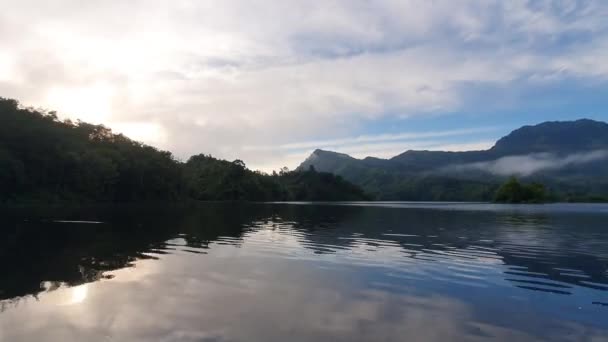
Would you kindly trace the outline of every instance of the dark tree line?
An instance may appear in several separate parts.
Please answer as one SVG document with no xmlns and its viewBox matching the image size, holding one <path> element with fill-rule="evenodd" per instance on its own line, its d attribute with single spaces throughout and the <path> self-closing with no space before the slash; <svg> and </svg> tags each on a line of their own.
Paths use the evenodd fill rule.
<svg viewBox="0 0 608 342">
<path fill-rule="evenodd" d="M 249 170 L 241 160 L 231 162 L 204 155 L 193 156 L 185 163 L 177 161 L 171 153 L 132 140 L 120 134 L 115 134 L 107 127 L 82 122 L 60 121 L 56 113 L 21 107 L 16 100 L 0 98 L 0 201 L 9 202 L 38 201 L 44 202 L 65 201 L 105 201 L 112 202 L 196 199 L 201 200 L 257 200 L 262 201 L 295 200 L 353 200 L 368 199 L 362 190 L 337 176 L 312 170 L 301 172 L 281 172 L 270 175 Z"/>
</svg>

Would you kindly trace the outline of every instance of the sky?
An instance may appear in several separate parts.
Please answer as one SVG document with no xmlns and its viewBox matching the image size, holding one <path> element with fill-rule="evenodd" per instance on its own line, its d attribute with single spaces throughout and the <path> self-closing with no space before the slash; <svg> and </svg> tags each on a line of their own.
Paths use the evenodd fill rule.
<svg viewBox="0 0 608 342">
<path fill-rule="evenodd" d="M 409 149 L 462 151 L 490 148 L 497 139 L 520 126 L 549 120 L 608 119 L 608 1 L 600 0 L 419 0 L 301 0 L 87 0 L 0 0 L 0 96 L 19 100 L 23 105 L 57 111 L 61 117 L 102 124 L 137 140 L 173 152 L 177 159 L 186 161 L 193 154 L 203 153 L 230 160 L 243 159 L 250 168 L 268 171 L 285 166 L 293 169 L 316 148 L 332 150 L 358 157 L 373 156 L 387 158 Z"/>
</svg>

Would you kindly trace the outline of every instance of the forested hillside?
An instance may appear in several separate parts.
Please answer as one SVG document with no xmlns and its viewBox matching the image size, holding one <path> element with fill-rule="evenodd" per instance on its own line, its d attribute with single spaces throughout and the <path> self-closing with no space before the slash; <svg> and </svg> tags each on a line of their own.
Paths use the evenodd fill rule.
<svg viewBox="0 0 608 342">
<path fill-rule="evenodd" d="M 114 134 L 108 127 L 80 122 L 60 121 L 55 113 L 20 107 L 18 101 L 0 98 L 0 202 L 105 201 L 109 202 L 182 200 L 186 199 L 207 200 L 245 200 L 268 201 L 291 200 L 359 200 L 368 198 L 359 188 L 332 174 L 308 170 L 301 172 L 284 172 L 270 175 L 252 171 L 246 168 L 242 161 L 230 162 L 203 155 L 191 157 L 186 163 L 178 162 L 171 153 L 132 140 L 120 134 Z"/>
</svg>

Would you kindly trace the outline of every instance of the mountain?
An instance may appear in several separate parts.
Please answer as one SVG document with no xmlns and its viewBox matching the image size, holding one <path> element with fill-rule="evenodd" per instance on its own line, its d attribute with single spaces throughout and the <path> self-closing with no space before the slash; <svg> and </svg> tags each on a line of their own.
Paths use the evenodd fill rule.
<svg viewBox="0 0 608 342">
<path fill-rule="evenodd" d="M 546 152 L 569 153 L 581 151 L 599 150 L 608 148 L 608 123 L 585 119 L 581 119 L 576 121 L 554 122 L 546 122 L 533 126 L 524 126 L 499 139 L 491 151 L 504 155 L 511 154 L 525 154 L 535 152 Z"/>
<path fill-rule="evenodd" d="M 316 170 L 334 173 L 360 186 L 378 199 L 387 200 L 490 200 L 499 185 L 508 177 L 513 176 L 547 184 L 557 199 L 563 200 L 608 197 L 608 123 L 586 119 L 576 121 L 546 122 L 532 126 L 524 126 L 499 139 L 493 147 L 487 150 L 462 152 L 424 151 L 410 150 L 389 159 L 372 158 L 357 159 L 342 153 L 320 150 L 315 150 L 298 168 L 307 170 L 312 165 Z"/>
</svg>

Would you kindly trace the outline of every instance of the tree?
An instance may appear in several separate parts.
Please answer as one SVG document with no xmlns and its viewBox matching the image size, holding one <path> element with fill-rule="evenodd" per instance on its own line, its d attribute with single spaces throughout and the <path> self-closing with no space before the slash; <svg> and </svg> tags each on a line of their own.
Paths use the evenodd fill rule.
<svg viewBox="0 0 608 342">
<path fill-rule="evenodd" d="M 503 203 L 539 203 L 545 201 L 547 198 L 545 187 L 540 183 L 524 184 L 520 183 L 517 178 L 511 177 L 498 189 L 495 195 L 495 201 Z"/>
<path fill-rule="evenodd" d="M 246 164 L 241 160 L 239 159 L 237 159 L 233 161 L 233 164 L 244 169 L 245 167 L 246 169 Z"/>
</svg>

